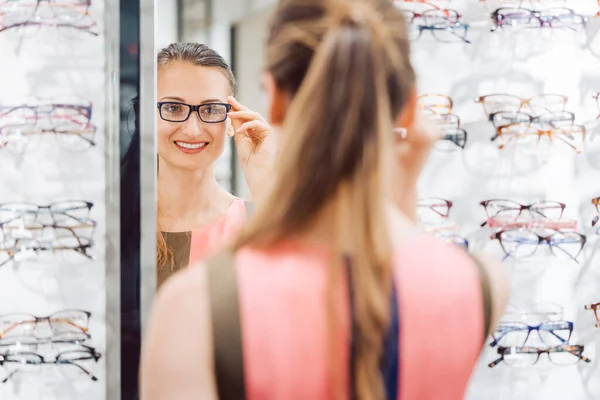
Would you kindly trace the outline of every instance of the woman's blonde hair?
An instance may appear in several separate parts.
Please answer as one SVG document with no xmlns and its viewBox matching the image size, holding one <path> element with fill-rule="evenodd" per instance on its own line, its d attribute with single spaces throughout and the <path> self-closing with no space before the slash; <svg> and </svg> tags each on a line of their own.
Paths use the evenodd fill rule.
<svg viewBox="0 0 600 400">
<path fill-rule="evenodd" d="M 174 61 L 188 62 L 198 66 L 219 68 L 229 81 L 231 95 L 235 96 L 237 87 L 236 81 L 230 67 L 220 54 L 203 44 L 197 43 L 173 43 L 159 51 L 157 58 L 157 64 L 159 69 L 167 66 Z M 169 248 L 157 222 L 156 234 L 157 246 L 157 267 L 161 269 L 166 267 L 173 268 L 174 264 L 174 259 L 172 251 Z M 160 204 L 157 204 L 158 211 L 160 214 Z"/>
<path fill-rule="evenodd" d="M 280 0 L 271 22 L 267 43 L 267 68 L 280 88 L 292 97 L 282 131 L 284 145 L 279 150 L 274 184 L 264 203 L 258 205 L 256 213 L 240 236 L 236 246 L 264 246 L 298 233 L 315 221 L 325 205 L 330 204 L 337 213 L 336 236 L 331 238 L 336 261 L 331 266 L 328 299 L 328 317 L 335 317 L 334 300 L 343 288 L 342 258 L 349 258 L 352 277 L 356 328 L 354 339 L 356 346 L 353 389 L 359 399 L 384 399 L 385 393 L 380 371 L 383 338 L 389 324 L 389 305 L 391 293 L 391 252 L 385 215 L 386 186 L 391 184 L 384 172 L 391 156 L 394 122 L 408 100 L 415 84 L 415 75 L 409 59 L 409 43 L 403 14 L 388 0 Z M 341 382 L 339 358 L 333 353 L 332 370 L 337 382 Z M 331 321 L 330 342 L 332 348 L 337 324 Z M 336 393 L 344 392 L 337 387 Z"/>
</svg>

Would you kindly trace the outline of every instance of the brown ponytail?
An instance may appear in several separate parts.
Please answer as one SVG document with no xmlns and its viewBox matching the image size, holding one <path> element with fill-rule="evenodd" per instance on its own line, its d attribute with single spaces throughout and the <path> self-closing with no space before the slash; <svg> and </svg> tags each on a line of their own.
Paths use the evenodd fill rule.
<svg viewBox="0 0 600 400">
<path fill-rule="evenodd" d="M 278 154 L 277 174 L 271 193 L 250 222 L 237 243 L 237 247 L 245 245 L 262 246 L 297 233 L 313 222 L 325 205 L 331 205 L 337 214 L 336 235 L 330 242 L 335 251 L 335 260 L 332 264 L 328 315 L 333 316 L 333 291 L 340 287 L 342 258 L 348 256 L 351 260 L 357 329 L 354 391 L 359 399 L 383 399 L 385 394 L 380 372 L 383 338 L 389 322 L 389 298 L 391 290 L 391 254 L 385 216 L 386 183 L 384 173 L 389 167 L 393 136 L 393 124 L 414 85 L 415 77 L 408 58 L 409 48 L 403 15 L 388 1 L 333 1 L 281 0 L 272 22 L 267 47 L 267 67 L 280 87 L 294 97 L 287 113 L 282 135 L 284 143 Z M 336 324 L 330 322 L 331 331 L 335 336 Z"/>
</svg>

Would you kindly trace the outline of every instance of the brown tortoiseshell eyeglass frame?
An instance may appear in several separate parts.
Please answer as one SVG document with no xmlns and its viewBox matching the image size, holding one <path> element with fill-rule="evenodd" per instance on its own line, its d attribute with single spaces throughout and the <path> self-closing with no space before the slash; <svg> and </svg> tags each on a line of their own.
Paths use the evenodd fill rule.
<svg viewBox="0 0 600 400">
<path fill-rule="evenodd" d="M 600 307 L 600 301 L 599 303 L 595 303 L 590 305 L 586 305 L 583 307 L 587 310 L 592 310 L 594 314 L 596 320 L 595 327 L 600 327 L 600 318 L 598 314 L 598 310 Z"/>
</svg>

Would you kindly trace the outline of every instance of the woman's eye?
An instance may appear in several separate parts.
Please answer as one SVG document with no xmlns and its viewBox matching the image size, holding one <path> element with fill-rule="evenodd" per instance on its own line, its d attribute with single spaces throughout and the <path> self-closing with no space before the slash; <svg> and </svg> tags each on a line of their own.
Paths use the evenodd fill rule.
<svg viewBox="0 0 600 400">
<path fill-rule="evenodd" d="M 166 111 L 172 113 L 180 112 L 181 111 L 181 107 L 177 105 L 169 105 L 166 107 Z"/>
</svg>

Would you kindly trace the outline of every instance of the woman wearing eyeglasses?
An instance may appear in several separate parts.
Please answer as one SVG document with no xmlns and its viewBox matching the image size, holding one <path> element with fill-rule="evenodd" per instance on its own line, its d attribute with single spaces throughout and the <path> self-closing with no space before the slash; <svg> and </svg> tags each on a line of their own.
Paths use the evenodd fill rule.
<svg viewBox="0 0 600 400">
<path fill-rule="evenodd" d="M 344 399 L 461 400 L 486 337 L 505 307 L 508 285 L 499 265 L 472 258 L 463 250 L 430 237 L 419 229 L 415 220 L 414 185 L 427 154 L 439 135 L 416 116 L 416 77 L 411 65 L 406 23 L 402 14 L 389 0 L 280 0 L 268 30 L 265 79 L 271 124 L 281 127 L 272 186 L 233 247 L 172 278 L 158 294 L 144 347 L 141 374 L 142 400 L 193 399 Z M 390 204 L 391 196 L 404 204 L 401 212 Z M 408 134 L 394 134 L 394 127 L 405 127 Z"/>
<path fill-rule="evenodd" d="M 195 43 L 175 43 L 162 50 L 158 55 L 157 110 L 158 184 L 158 224 L 157 241 L 158 287 L 176 270 L 207 256 L 212 252 L 230 243 L 245 222 L 249 205 L 221 187 L 215 178 L 215 163 L 222 153 L 228 137 L 234 136 L 238 154 L 254 200 L 261 195 L 264 177 L 270 169 L 269 136 L 270 127 L 260 115 L 249 110 L 234 99 L 236 83 L 230 68 L 219 54 L 204 45 Z"/>
</svg>

